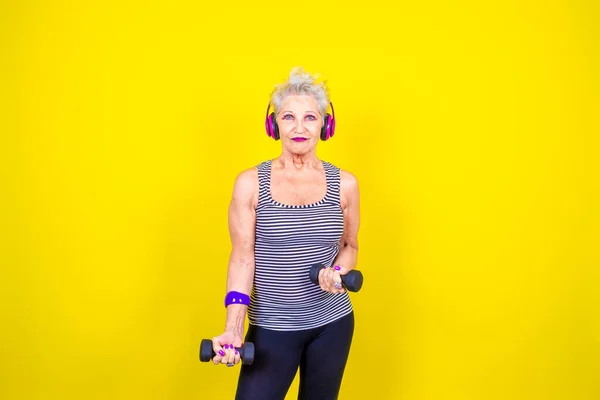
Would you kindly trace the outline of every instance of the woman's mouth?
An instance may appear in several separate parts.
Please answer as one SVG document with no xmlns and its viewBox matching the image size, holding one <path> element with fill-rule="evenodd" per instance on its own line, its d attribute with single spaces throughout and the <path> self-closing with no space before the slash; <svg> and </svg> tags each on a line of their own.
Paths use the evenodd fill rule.
<svg viewBox="0 0 600 400">
<path fill-rule="evenodd" d="M 307 140 L 307 138 L 299 137 L 295 137 L 291 139 L 294 140 L 296 142 L 302 142 Z"/>
</svg>

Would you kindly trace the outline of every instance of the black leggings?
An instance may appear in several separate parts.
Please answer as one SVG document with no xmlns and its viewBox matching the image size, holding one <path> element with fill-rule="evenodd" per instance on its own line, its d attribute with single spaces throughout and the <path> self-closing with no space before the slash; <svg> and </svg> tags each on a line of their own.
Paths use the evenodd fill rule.
<svg viewBox="0 0 600 400">
<path fill-rule="evenodd" d="M 299 331 L 276 331 L 250 325 L 245 340 L 255 344 L 255 359 L 252 365 L 242 365 L 237 388 L 236 400 L 283 400 L 300 366 L 300 383 L 298 400 L 332 400 L 337 399 L 352 340 L 354 325 L 354 316 L 352 312 L 347 315 L 322 327 Z"/>
</svg>

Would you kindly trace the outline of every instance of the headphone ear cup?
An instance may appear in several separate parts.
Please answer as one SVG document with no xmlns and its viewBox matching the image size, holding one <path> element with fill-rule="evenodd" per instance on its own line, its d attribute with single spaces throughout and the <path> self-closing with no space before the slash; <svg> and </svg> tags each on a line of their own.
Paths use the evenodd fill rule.
<svg viewBox="0 0 600 400">
<path fill-rule="evenodd" d="M 274 140 L 278 140 L 280 139 L 279 130 L 276 120 L 275 114 L 273 111 L 270 116 L 272 127 L 272 136 Z"/>
<path fill-rule="evenodd" d="M 321 131 L 320 137 L 322 141 L 326 141 L 327 140 L 333 135 L 331 129 L 332 122 L 332 118 L 330 114 L 327 113 L 324 119 L 324 123 L 322 128 Z"/>
<path fill-rule="evenodd" d="M 267 115 L 265 119 L 265 127 L 266 133 L 268 137 L 271 137 L 271 133 L 270 118 L 268 114 Z"/>
<path fill-rule="evenodd" d="M 265 126 L 267 135 L 275 140 L 279 140 L 279 132 L 275 117 L 275 113 L 273 111 L 272 113 L 268 115 L 265 122 Z"/>
</svg>

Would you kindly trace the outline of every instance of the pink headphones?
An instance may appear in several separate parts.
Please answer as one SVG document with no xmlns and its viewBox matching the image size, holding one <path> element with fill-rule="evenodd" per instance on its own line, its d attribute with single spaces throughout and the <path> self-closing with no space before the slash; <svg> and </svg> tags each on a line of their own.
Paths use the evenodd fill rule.
<svg viewBox="0 0 600 400">
<path fill-rule="evenodd" d="M 320 137 L 323 142 L 329 139 L 334 136 L 335 128 L 335 115 L 333 105 L 330 101 L 331 110 L 333 115 L 326 113 L 324 120 L 324 124 L 321 130 Z M 273 112 L 269 115 L 269 111 L 271 103 L 269 102 L 267 109 L 266 116 L 265 124 L 267 135 L 275 140 L 279 140 L 280 138 L 278 127 L 276 120 L 275 113 Z"/>
</svg>

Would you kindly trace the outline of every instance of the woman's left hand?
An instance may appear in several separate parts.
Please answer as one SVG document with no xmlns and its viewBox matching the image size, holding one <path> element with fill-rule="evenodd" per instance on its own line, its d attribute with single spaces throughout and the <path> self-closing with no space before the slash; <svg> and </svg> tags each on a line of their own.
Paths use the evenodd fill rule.
<svg viewBox="0 0 600 400">
<path fill-rule="evenodd" d="M 340 266 L 332 267 L 322 268 L 319 272 L 319 284 L 322 290 L 332 293 L 342 293 L 347 292 L 343 285 L 340 272 L 342 272 Z"/>
</svg>

